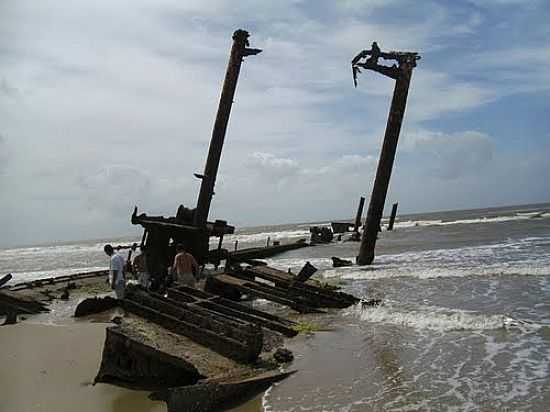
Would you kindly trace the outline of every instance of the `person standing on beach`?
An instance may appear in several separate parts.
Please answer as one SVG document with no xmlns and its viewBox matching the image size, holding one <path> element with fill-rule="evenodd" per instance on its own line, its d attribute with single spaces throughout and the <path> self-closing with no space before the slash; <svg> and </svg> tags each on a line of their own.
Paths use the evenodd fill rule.
<svg viewBox="0 0 550 412">
<path fill-rule="evenodd" d="M 115 253 L 113 248 L 109 243 L 103 247 L 105 252 L 110 258 L 110 265 L 109 280 L 111 289 L 115 291 L 115 294 L 118 299 L 123 299 L 125 292 L 125 282 L 124 267 L 125 265 L 124 258 L 116 253 Z"/>
<path fill-rule="evenodd" d="M 145 288 L 149 288 L 150 284 L 150 278 L 149 274 L 147 270 L 145 250 L 144 252 L 144 246 L 140 246 L 140 254 L 136 255 L 135 256 L 132 263 L 134 276 L 136 276 L 141 286 Z"/>
<path fill-rule="evenodd" d="M 172 269 L 172 273 L 178 283 L 194 288 L 196 287 L 196 278 L 199 272 L 199 266 L 193 255 L 187 252 L 182 244 L 177 244 L 176 249 L 177 253 L 174 259 L 174 263 Z"/>
<path fill-rule="evenodd" d="M 133 243 L 131 247 L 128 252 L 128 256 L 126 260 L 125 269 L 125 274 L 131 273 L 134 277 L 137 277 L 137 273 L 134 272 L 133 263 L 134 260 L 137 255 L 137 243 Z"/>
</svg>

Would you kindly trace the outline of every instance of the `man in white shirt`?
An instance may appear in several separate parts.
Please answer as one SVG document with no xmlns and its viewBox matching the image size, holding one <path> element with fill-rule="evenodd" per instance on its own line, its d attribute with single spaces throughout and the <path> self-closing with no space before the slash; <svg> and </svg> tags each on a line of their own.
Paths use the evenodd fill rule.
<svg viewBox="0 0 550 412">
<path fill-rule="evenodd" d="M 125 287 L 125 282 L 124 267 L 125 263 L 123 257 L 115 253 L 113 248 L 110 244 L 104 245 L 104 250 L 107 255 L 110 256 L 110 265 L 109 280 L 111 287 L 115 292 L 117 299 L 124 299 Z"/>
</svg>

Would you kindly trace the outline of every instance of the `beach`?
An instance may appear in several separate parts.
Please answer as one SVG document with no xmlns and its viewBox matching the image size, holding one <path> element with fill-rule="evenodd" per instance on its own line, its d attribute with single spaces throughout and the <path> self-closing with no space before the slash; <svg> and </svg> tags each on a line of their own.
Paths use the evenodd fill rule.
<svg viewBox="0 0 550 412">
<path fill-rule="evenodd" d="M 157 412 L 166 411 L 164 403 L 148 400 L 148 392 L 132 391 L 110 385 L 100 384 L 92 385 L 100 361 L 106 324 L 100 323 L 77 322 L 70 324 L 58 325 L 38 324 L 25 322 L 0 328 L 0 339 L 2 343 L 0 381 L 3 390 L 1 411 L 71 411 L 78 410 L 82 412 L 102 411 L 123 412 L 140 411 Z"/>
</svg>

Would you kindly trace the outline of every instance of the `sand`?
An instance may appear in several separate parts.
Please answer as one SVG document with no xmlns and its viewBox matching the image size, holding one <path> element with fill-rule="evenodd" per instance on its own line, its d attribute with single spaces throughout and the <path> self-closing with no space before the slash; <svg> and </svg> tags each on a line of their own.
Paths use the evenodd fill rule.
<svg viewBox="0 0 550 412">
<path fill-rule="evenodd" d="M 99 368 L 107 323 L 76 322 L 60 325 L 30 323 L 29 321 L 13 325 L 0 327 L 0 412 L 77 412 L 167 412 L 166 403 L 148 400 L 149 392 L 135 391 L 104 384 L 91 385 Z M 257 412 L 261 410 L 261 395 L 231 411 L 236 412 Z"/>
<path fill-rule="evenodd" d="M 99 367 L 105 334 L 105 324 L 79 323 L 58 326 L 38 324 L 21 323 L 16 325 L 0 327 L 0 386 L 2 395 L 0 405 L 0 412 L 49 412 L 53 411 L 62 412 L 95 412 L 99 411 L 114 412 L 156 412 L 167 411 L 164 402 L 152 401 L 147 398 L 148 392 L 133 391 L 104 384 L 91 385 Z"/>
</svg>

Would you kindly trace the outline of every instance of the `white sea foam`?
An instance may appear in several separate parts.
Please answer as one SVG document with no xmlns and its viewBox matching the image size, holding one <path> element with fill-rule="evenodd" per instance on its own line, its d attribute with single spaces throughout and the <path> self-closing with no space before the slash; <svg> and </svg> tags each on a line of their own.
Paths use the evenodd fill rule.
<svg viewBox="0 0 550 412">
<path fill-rule="evenodd" d="M 550 276 L 550 255 L 540 253 L 536 247 L 547 246 L 550 242 L 550 237 L 528 237 L 523 239 L 506 241 L 501 243 L 450 249 L 441 249 L 382 255 L 378 256 L 374 264 L 366 267 L 355 266 L 339 268 L 330 268 L 330 260 L 324 259 L 319 261 L 322 267 L 326 268 L 323 273 L 324 278 L 337 278 L 357 280 L 368 280 L 390 278 L 406 276 L 424 279 L 447 277 L 487 276 L 517 275 L 536 276 Z M 298 266 L 300 262 L 286 262 Z M 354 257 L 348 257 L 350 261 Z"/>
<path fill-rule="evenodd" d="M 276 231 L 266 232 L 247 234 L 239 234 L 229 235 L 224 237 L 224 244 L 233 244 L 237 239 L 240 244 L 266 242 L 267 238 L 269 237 L 272 243 L 274 240 L 291 239 L 308 238 L 310 234 L 309 230 L 287 230 L 285 231 Z M 217 243 L 217 240 L 213 239 L 211 243 Z"/>
<path fill-rule="evenodd" d="M 461 219 L 450 221 L 444 221 L 440 219 L 428 220 L 405 220 L 403 221 L 397 220 L 394 226 L 397 228 L 403 228 L 429 226 L 444 226 L 460 224 L 475 224 L 496 223 L 534 219 L 541 219 L 550 218 L 550 213 L 543 210 L 539 211 L 527 212 L 524 213 L 518 212 L 513 215 L 494 216 L 465 219 Z"/>
<path fill-rule="evenodd" d="M 492 330 L 497 329 L 520 328 L 525 327 L 520 322 L 505 315 L 485 315 L 470 311 L 432 307 L 428 306 L 414 310 L 408 310 L 406 311 L 394 308 L 390 305 L 384 305 L 376 307 L 362 307 L 360 304 L 347 311 L 347 314 L 359 317 L 362 321 L 376 323 L 390 324 L 409 327 L 417 329 L 428 329 L 442 332 L 449 331 L 472 330 Z"/>
<path fill-rule="evenodd" d="M 482 376 L 492 372 L 506 375 L 514 378 L 505 386 L 499 395 L 500 401 L 509 402 L 516 400 L 527 399 L 530 395 L 533 388 L 539 385 L 541 380 L 548 378 L 550 370 L 550 350 L 540 335 L 530 334 L 528 338 L 516 340 L 500 340 L 490 335 L 485 336 L 485 351 L 486 355 L 476 370 L 476 375 Z"/>
<path fill-rule="evenodd" d="M 106 243 L 99 243 L 95 244 L 74 244 L 64 245 L 44 246 L 26 247 L 22 248 L 6 249 L 0 250 L 0 259 L 15 256 L 22 258 L 28 257 L 37 258 L 49 255 L 73 254 L 80 253 L 99 252 L 103 253 L 103 247 Z"/>
</svg>

